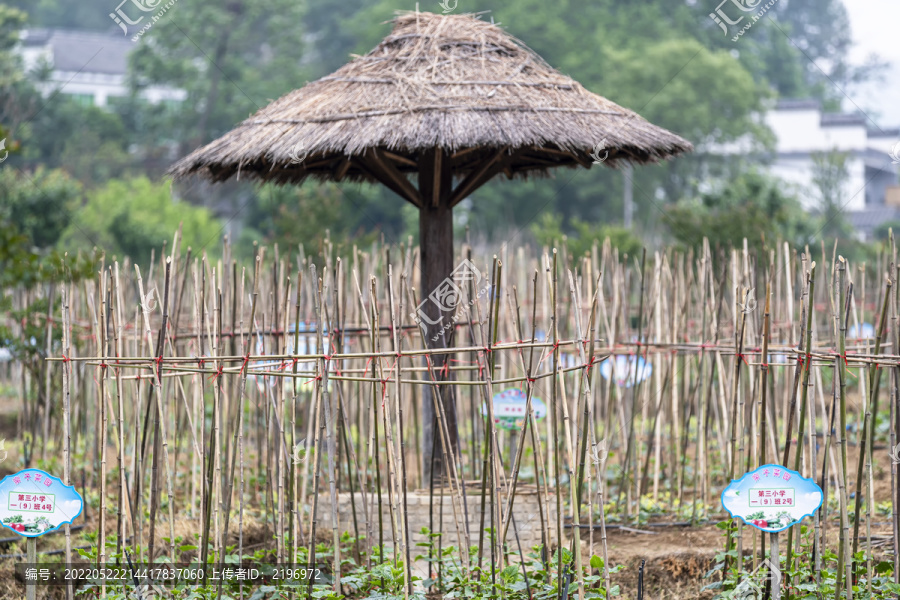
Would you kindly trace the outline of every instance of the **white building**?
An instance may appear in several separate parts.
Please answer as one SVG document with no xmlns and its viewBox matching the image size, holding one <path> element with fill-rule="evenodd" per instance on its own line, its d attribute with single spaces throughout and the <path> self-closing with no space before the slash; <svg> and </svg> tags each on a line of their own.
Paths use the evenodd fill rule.
<svg viewBox="0 0 900 600">
<path fill-rule="evenodd" d="M 862 114 L 824 113 L 817 101 L 780 101 L 774 110 L 767 112 L 766 122 L 777 138 L 776 151 L 769 169 L 769 173 L 791 184 L 806 209 L 811 210 L 818 208 L 820 200 L 818 191 L 813 184 L 815 154 L 836 151 L 847 154 L 848 178 L 844 185 L 842 196 L 843 209 L 848 220 L 864 239 L 870 238 L 877 227 L 883 223 L 900 219 L 900 188 L 898 184 L 898 165 L 892 162 L 891 151 L 900 141 L 900 129 L 882 130 L 876 127 Z"/>
<path fill-rule="evenodd" d="M 21 32 L 18 51 L 22 58 L 27 73 L 44 62 L 52 69 L 49 80 L 37 83 L 38 88 L 46 96 L 57 91 L 74 97 L 82 103 L 103 107 L 108 106 L 110 98 L 127 97 L 130 93 L 126 82 L 128 53 L 135 48 L 135 44 L 122 36 L 94 32 L 58 29 L 29 29 Z M 183 102 L 187 96 L 186 91 L 165 86 L 149 86 L 141 91 L 141 97 L 152 103 L 167 102 Z"/>
</svg>

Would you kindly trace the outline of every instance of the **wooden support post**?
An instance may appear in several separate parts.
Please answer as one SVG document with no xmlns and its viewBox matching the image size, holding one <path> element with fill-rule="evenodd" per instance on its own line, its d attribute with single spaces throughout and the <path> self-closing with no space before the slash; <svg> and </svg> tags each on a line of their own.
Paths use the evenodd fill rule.
<svg viewBox="0 0 900 600">
<path fill-rule="evenodd" d="M 449 345 L 453 331 L 452 325 L 445 329 L 454 313 L 455 303 L 442 294 L 444 282 L 450 278 L 454 268 L 453 225 L 452 210 L 449 201 L 452 184 L 452 178 L 449 162 L 441 149 L 434 149 L 423 154 L 420 160 L 419 189 L 423 202 L 419 212 L 421 271 L 419 296 L 422 307 L 419 317 L 425 328 L 426 342 L 430 347 L 443 347 Z M 446 417 L 451 449 L 455 453 L 458 447 L 457 414 L 453 391 L 450 386 L 441 386 L 441 398 Z M 431 386 L 425 386 L 422 399 L 424 440 L 423 448 L 430 449 L 434 442 L 434 407 L 431 397 L 433 390 Z M 448 371 L 441 370 L 450 357 L 446 355 L 435 355 L 432 360 L 435 373 L 440 380 L 446 379 Z M 432 476 L 431 453 L 426 451 L 423 469 L 423 486 L 428 486 Z M 434 477 L 439 478 L 443 470 L 443 457 L 441 452 L 435 452 L 433 469 Z"/>
</svg>

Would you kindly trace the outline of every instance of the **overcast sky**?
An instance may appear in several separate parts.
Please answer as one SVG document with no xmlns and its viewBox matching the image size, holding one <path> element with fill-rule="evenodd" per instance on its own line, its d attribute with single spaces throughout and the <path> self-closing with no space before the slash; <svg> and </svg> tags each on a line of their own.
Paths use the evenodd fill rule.
<svg viewBox="0 0 900 600">
<path fill-rule="evenodd" d="M 855 45 L 851 53 L 851 61 L 855 64 L 860 64 L 868 56 L 874 53 L 890 63 L 890 68 L 884 72 L 884 81 L 869 85 L 859 89 L 847 90 L 849 98 L 844 103 L 844 109 L 850 111 L 860 108 L 881 128 L 896 127 L 900 126 L 900 40 L 897 26 L 900 22 L 900 0 L 843 0 L 850 17 L 853 38 Z"/>
</svg>

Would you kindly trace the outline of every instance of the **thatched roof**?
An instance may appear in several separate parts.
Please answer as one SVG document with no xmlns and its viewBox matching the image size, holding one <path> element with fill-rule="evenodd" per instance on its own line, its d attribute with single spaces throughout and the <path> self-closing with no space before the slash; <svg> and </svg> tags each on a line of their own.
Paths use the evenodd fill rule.
<svg viewBox="0 0 900 600">
<path fill-rule="evenodd" d="M 648 164 L 692 149 L 690 142 L 644 120 L 641 116 L 583 88 L 579 83 L 548 66 L 541 57 L 499 27 L 470 15 L 441 15 L 429 13 L 402 13 L 395 19 L 393 32 L 368 54 L 360 56 L 330 75 L 283 96 L 238 125 L 235 129 L 177 162 L 169 172 L 179 178 L 195 174 L 217 182 L 234 176 L 297 184 L 310 175 L 325 180 L 351 179 L 384 182 L 386 172 L 400 188 L 399 175 L 418 171 L 418 159 L 430 149 L 441 148 L 451 158 L 454 175 L 471 175 L 487 163 L 509 176 L 546 173 L 549 168 L 561 166 L 591 166 L 593 149 L 603 146 L 598 155 L 613 166 L 619 160 Z"/>
</svg>

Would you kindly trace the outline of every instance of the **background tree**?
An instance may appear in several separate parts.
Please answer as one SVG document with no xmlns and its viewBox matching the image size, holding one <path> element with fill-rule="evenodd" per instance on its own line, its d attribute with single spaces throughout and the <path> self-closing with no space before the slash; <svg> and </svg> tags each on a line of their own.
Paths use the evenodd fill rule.
<svg viewBox="0 0 900 600">
<path fill-rule="evenodd" d="M 812 181 L 819 198 L 819 208 L 821 216 L 821 234 L 828 238 L 848 238 L 853 234 L 843 215 L 845 205 L 850 199 L 846 197 L 844 188 L 849 176 L 847 161 L 849 157 L 847 153 L 833 150 L 829 152 L 820 152 L 812 154 L 813 165 Z"/>
<path fill-rule="evenodd" d="M 19 57 L 12 51 L 18 40 L 18 33 L 25 22 L 26 16 L 24 12 L 0 4 L 0 139 L 7 139 L 6 149 L 15 148 L 14 144 L 21 124 L 27 117 L 33 95 L 25 77 Z"/>
<path fill-rule="evenodd" d="M 223 3 L 197 2 L 180 3 L 147 31 L 130 57 L 131 84 L 136 92 L 149 84 L 166 84 L 186 90 L 188 97 L 174 116 L 170 137 L 181 144 L 183 153 L 220 135 L 251 114 L 286 92 L 302 85 L 304 80 L 301 60 L 304 46 L 303 5 L 292 0 L 229 0 Z"/>
<path fill-rule="evenodd" d="M 130 96 L 112 100 L 106 109 L 80 106 L 64 93 L 42 98 L 33 87 L 48 69 L 25 76 L 10 50 L 23 24 L 23 15 L 8 6 L 28 12 L 28 27 L 70 27 L 122 33 L 107 16 L 113 8 L 101 0 L 86 0 L 70 7 L 64 0 L 5 0 L 8 8 L 0 8 L 0 138 L 9 137 L 7 149 L 20 142 L 22 149 L 4 164 L 32 171 L 39 166 L 64 168 L 89 191 L 111 180 L 145 175 L 157 181 L 174 159 L 224 132 L 271 100 L 333 71 L 357 53 L 367 52 L 388 33 L 395 10 L 416 10 L 416 0 L 305 0 L 243 0 L 178 2 L 139 39 L 129 57 Z M 528 44 L 556 68 L 597 92 L 692 140 L 697 149 L 693 155 L 659 166 L 641 168 L 633 186 L 637 228 L 652 237 L 669 230 L 667 207 L 686 198 L 699 198 L 711 182 L 736 180 L 772 148 L 772 136 L 761 123 L 766 109 L 775 98 L 817 98 L 831 111 L 841 108 L 836 85 L 844 88 L 876 76 L 878 61 L 852 68 L 847 57 L 852 40 L 842 0 L 782 0 L 736 45 L 709 17 L 710 6 L 697 2 L 585 0 L 478 0 L 454 11 L 479 10 Z M 317 241 L 330 228 L 334 240 L 378 233 L 395 240 L 415 231 L 415 220 L 405 219 L 403 202 L 380 187 L 344 183 L 330 189 L 316 206 L 299 207 L 313 197 L 296 191 L 274 192 L 242 182 L 212 187 L 196 183 L 178 186 L 178 195 L 223 217 L 234 237 L 260 235 L 289 244 L 301 237 L 281 226 L 290 215 L 305 215 L 297 230 Z M 458 223 L 468 223 L 473 233 L 500 243 L 528 233 L 533 221 L 547 210 L 561 217 L 560 230 L 576 240 L 579 223 L 622 222 L 623 174 L 606 168 L 555 172 L 554 179 L 486 186 L 456 209 Z M 140 96 L 149 85 L 166 84 L 187 91 L 186 102 L 150 104 Z M 720 148 L 737 140 L 750 145 L 749 155 L 723 155 Z M 340 233 L 326 205 L 342 212 L 343 220 Z M 420 9 L 441 11 L 437 1 Z"/>
<path fill-rule="evenodd" d="M 107 15 L 114 10 L 119 0 L 112 3 L 108 0 L 80 0 L 76 2 L 71 2 L 67 0 L 3 0 L 6 5 L 22 10 L 27 13 L 29 22 L 33 23 L 40 27 L 47 27 L 91 30 L 96 31 L 108 30 L 113 28 L 118 29 Z"/>
<path fill-rule="evenodd" d="M 64 229 L 69 226 L 81 193 L 80 185 L 63 172 L 40 169 L 31 175 L 14 168 L 2 168 L 0 172 L 0 288 L 9 289 L 19 285 L 30 286 L 46 281 L 56 281 L 66 276 L 66 270 L 74 278 L 82 276 L 91 269 L 90 252 L 80 256 L 72 250 L 67 258 L 64 251 L 56 252 L 54 247 Z"/>
<path fill-rule="evenodd" d="M 182 248 L 191 247 L 196 254 L 206 251 L 213 256 L 217 255 L 224 229 L 221 223 L 213 217 L 208 209 L 172 201 L 169 183 L 152 183 L 149 179 L 141 177 L 127 180 L 112 180 L 102 187 L 88 193 L 88 199 L 62 234 L 58 244 L 59 248 L 100 248 L 109 256 L 129 257 L 139 264 L 148 263 L 153 249 L 158 254 L 164 243 L 171 243 L 173 233 L 182 226 Z"/>
<path fill-rule="evenodd" d="M 667 209 L 664 222 L 671 237 L 684 247 L 700 248 L 704 237 L 708 238 L 712 246 L 725 248 L 746 238 L 749 245 L 761 249 L 767 245 L 783 240 L 800 247 L 812 240 L 815 231 L 796 197 L 784 192 L 783 184 L 778 180 L 751 170 L 718 189 L 701 195 L 695 199 L 681 202 Z"/>
</svg>

